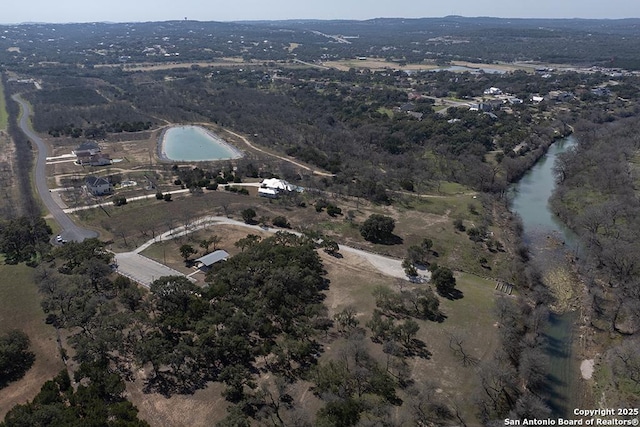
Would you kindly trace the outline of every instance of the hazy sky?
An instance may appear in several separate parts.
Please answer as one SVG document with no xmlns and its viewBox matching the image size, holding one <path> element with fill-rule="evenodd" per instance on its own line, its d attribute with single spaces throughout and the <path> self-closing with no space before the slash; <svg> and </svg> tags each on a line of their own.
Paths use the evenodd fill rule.
<svg viewBox="0 0 640 427">
<path fill-rule="evenodd" d="M 611 18 L 640 17 L 640 0 L 406 0 L 402 1 L 384 0 L 229 0 L 29 0 L 4 1 L 0 8 L 0 23 L 41 22 L 84 22 L 107 21 L 117 22 L 156 21 L 182 19 L 227 21 L 236 20 L 265 20 L 306 18 L 327 19 L 366 19 L 378 17 L 439 17 L 448 15 L 508 17 L 571 18 Z"/>
</svg>

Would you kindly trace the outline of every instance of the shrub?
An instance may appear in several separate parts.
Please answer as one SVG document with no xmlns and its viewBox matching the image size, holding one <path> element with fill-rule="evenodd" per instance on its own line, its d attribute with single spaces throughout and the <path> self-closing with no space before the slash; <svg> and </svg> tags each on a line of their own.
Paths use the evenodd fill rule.
<svg viewBox="0 0 640 427">
<path fill-rule="evenodd" d="M 257 215 L 254 209 L 250 208 L 246 208 L 248 209 L 244 209 L 241 213 L 243 219 L 245 223 L 249 224 L 253 223 L 256 216 Z"/>
<path fill-rule="evenodd" d="M 164 196 L 162 192 L 157 192 L 156 195 L 156 199 L 158 200 L 162 200 Z"/>
<path fill-rule="evenodd" d="M 274 226 L 282 228 L 290 228 L 290 224 L 287 219 L 283 216 L 278 216 L 274 218 L 272 222 Z"/>
<path fill-rule="evenodd" d="M 169 193 L 164 194 L 164 197 L 163 197 L 166 202 L 167 202 L 171 201 L 172 197 L 173 196 Z"/>
<path fill-rule="evenodd" d="M 338 215 L 342 215 L 342 211 L 341 208 L 337 207 L 338 206 L 332 204 L 328 204 L 327 207 L 327 212 L 330 216 L 334 217 Z"/>
<path fill-rule="evenodd" d="M 395 221 L 393 218 L 379 214 L 372 214 L 360 227 L 360 232 L 365 240 L 376 243 L 390 240 L 393 235 L 393 231 L 395 227 Z"/>
<path fill-rule="evenodd" d="M 121 206 L 127 204 L 127 201 L 125 197 L 124 196 L 120 196 L 115 198 L 114 197 L 113 204 L 116 206 Z"/>
<path fill-rule="evenodd" d="M 218 183 L 209 183 L 206 187 L 207 190 L 211 190 L 213 191 L 217 190 L 218 186 Z"/>
</svg>

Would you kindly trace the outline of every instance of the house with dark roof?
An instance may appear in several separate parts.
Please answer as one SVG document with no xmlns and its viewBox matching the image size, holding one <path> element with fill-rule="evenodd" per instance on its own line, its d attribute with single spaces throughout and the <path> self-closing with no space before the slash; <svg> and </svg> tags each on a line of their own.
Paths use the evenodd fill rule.
<svg viewBox="0 0 640 427">
<path fill-rule="evenodd" d="M 73 150 L 72 153 L 78 157 L 82 155 L 95 155 L 101 151 L 100 146 L 94 141 L 85 141 Z"/>
<path fill-rule="evenodd" d="M 109 181 L 105 178 L 92 176 L 85 177 L 85 184 L 88 191 L 95 196 L 99 196 L 113 193 L 113 187 Z"/>
</svg>

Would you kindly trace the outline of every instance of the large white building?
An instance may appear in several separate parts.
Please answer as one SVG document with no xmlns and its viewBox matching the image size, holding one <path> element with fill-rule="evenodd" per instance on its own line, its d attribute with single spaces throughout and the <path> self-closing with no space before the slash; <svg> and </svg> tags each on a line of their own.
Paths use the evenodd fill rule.
<svg viewBox="0 0 640 427">
<path fill-rule="evenodd" d="M 286 191 L 290 192 L 291 191 L 295 191 L 296 187 L 283 180 L 275 178 L 271 178 L 269 179 L 264 179 L 261 184 L 261 188 L 272 189 L 281 192 Z"/>
</svg>

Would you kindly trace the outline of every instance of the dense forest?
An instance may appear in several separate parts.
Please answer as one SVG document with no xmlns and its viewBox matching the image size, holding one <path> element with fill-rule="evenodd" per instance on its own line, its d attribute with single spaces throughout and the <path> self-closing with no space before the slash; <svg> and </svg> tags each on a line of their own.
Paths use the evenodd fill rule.
<svg viewBox="0 0 640 427">
<path fill-rule="evenodd" d="M 35 24 L 6 26 L 0 44 L 0 62 L 13 67 L 29 65 L 35 56 L 40 61 L 80 64 L 88 66 L 134 62 L 204 61 L 223 57 L 238 57 L 258 61 L 311 61 L 369 56 L 404 62 L 419 63 L 426 60 L 443 63 L 453 60 L 468 60 L 473 62 L 514 61 L 537 61 L 638 69 L 640 65 L 636 56 L 637 19 L 609 20 L 577 20 L 472 18 L 451 16 L 440 18 L 406 19 L 376 19 L 364 21 L 324 21 L 216 22 L 180 21 L 114 24 L 106 23 L 72 24 Z"/>
<path fill-rule="evenodd" d="M 589 290 L 591 321 L 593 327 L 605 333 L 616 332 L 619 339 L 610 349 L 603 349 L 612 374 L 611 383 L 619 393 L 620 402 L 638 402 L 640 379 L 638 375 L 640 368 L 640 342 L 637 335 L 640 330 L 640 286 L 638 279 L 640 264 L 640 253 L 638 249 L 639 211 L 637 188 L 640 177 L 637 164 L 637 154 L 640 147 L 638 136 L 640 129 L 640 121 L 635 117 L 602 126 L 584 123 L 576 127 L 580 143 L 574 149 L 562 156 L 556 167 L 558 188 L 552 199 L 552 206 L 557 214 L 576 232 L 580 239 L 581 247 L 577 266 L 585 279 Z"/>
</svg>

